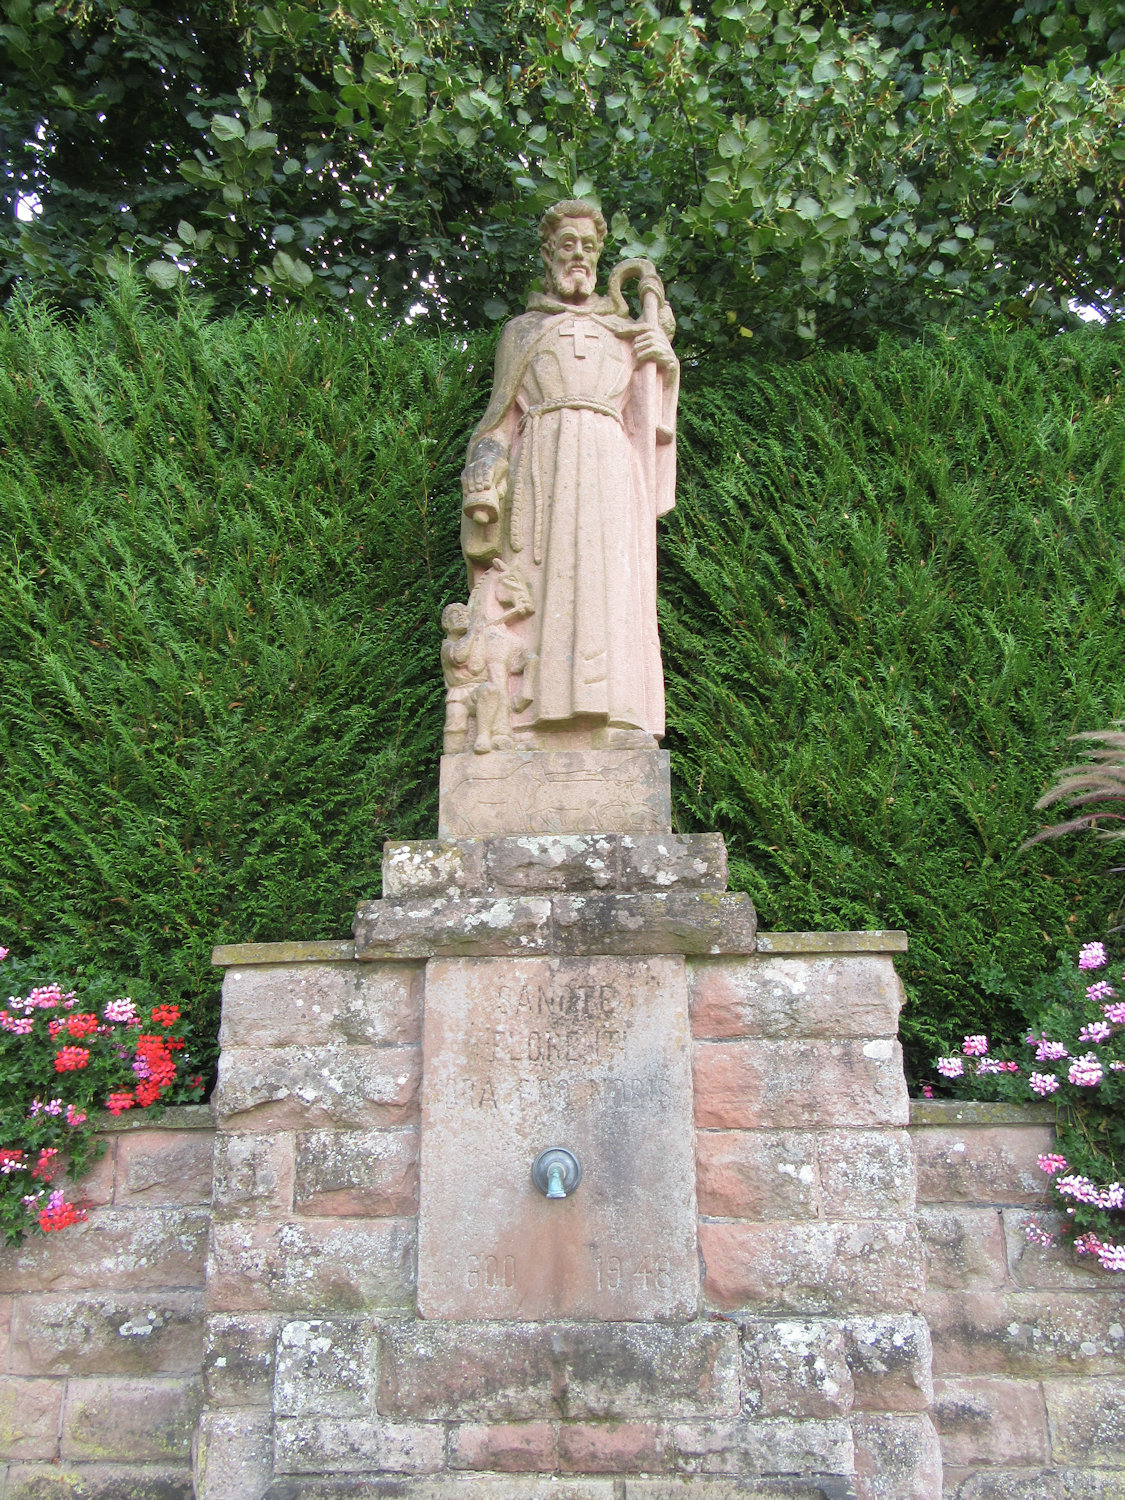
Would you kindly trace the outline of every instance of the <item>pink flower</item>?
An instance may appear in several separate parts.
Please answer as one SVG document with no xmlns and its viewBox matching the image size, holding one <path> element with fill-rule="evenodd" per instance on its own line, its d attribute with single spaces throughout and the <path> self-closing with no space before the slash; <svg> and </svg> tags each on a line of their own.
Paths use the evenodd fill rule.
<svg viewBox="0 0 1125 1500">
<path fill-rule="evenodd" d="M 1069 1055 L 1066 1046 L 1060 1042 L 1053 1042 L 1044 1037 L 1038 1042 L 1036 1050 L 1036 1061 L 1054 1061 L 1063 1059 Z"/>
<path fill-rule="evenodd" d="M 1095 1053 L 1089 1052 L 1073 1061 L 1068 1073 L 1069 1081 L 1076 1086 L 1085 1087 L 1092 1087 L 1100 1083 L 1103 1077 L 1103 1069 L 1100 1061 Z"/>
<path fill-rule="evenodd" d="M 1035 1221 L 1031 1220 L 1025 1226 L 1025 1235 L 1028 1242 L 1038 1244 L 1044 1248 L 1048 1247 L 1054 1243 L 1054 1236 Z"/>
<path fill-rule="evenodd" d="M 1113 997 L 1116 993 L 1111 984 L 1104 980 L 1100 980 L 1089 986 L 1086 991 L 1087 999 L 1094 1002 L 1099 1002 Z"/>
<path fill-rule="evenodd" d="M 1119 1002 L 1119 1003 L 1103 1006 L 1103 1013 L 1108 1020 L 1116 1024 L 1125 1024 L 1125 1003 Z"/>
<path fill-rule="evenodd" d="M 962 1050 L 966 1056 L 980 1056 L 987 1053 L 989 1045 L 987 1035 L 967 1035 L 964 1039 Z"/>
<path fill-rule="evenodd" d="M 1002 1065 L 1004 1071 L 1016 1073 L 1020 1072 L 1020 1065 L 1014 1061 L 1007 1061 Z"/>
<path fill-rule="evenodd" d="M 1107 1021 L 1097 1021 L 1084 1026 L 1079 1033 L 1079 1040 L 1089 1042 L 1100 1043 L 1106 1041 L 1112 1034 L 1112 1028 Z"/>
<path fill-rule="evenodd" d="M 6 958 L 9 954 L 9 950 L 4 947 L 0 947 L 0 961 Z"/>
<path fill-rule="evenodd" d="M 1105 964 L 1107 957 L 1104 945 L 1100 942 L 1091 942 L 1082 947 L 1079 954 L 1079 968 L 1083 970 L 1090 970 L 1099 968 Z"/>
<path fill-rule="evenodd" d="M 982 1057 L 976 1065 L 976 1071 L 978 1075 L 997 1074 L 1006 1070 L 1005 1064 L 999 1059 L 987 1057 Z"/>
<path fill-rule="evenodd" d="M 77 1109 L 74 1105 L 68 1105 L 66 1109 L 66 1120 L 68 1125 L 75 1126 L 79 1125 L 85 1122 L 87 1118 L 86 1113 Z"/>
<path fill-rule="evenodd" d="M 1102 1266 L 1109 1270 L 1117 1272 L 1125 1272 L 1125 1245 L 1115 1245 L 1103 1242 L 1097 1253 Z"/>
<path fill-rule="evenodd" d="M 1037 1159 L 1037 1164 L 1040 1170 L 1049 1175 L 1066 1170 L 1068 1164 L 1066 1158 L 1058 1154 L 1040 1154 Z"/>
<path fill-rule="evenodd" d="M 954 1078 L 962 1076 L 964 1072 L 964 1062 L 962 1058 L 957 1056 L 936 1058 L 936 1066 L 939 1073 L 945 1078 Z"/>
<path fill-rule="evenodd" d="M 1075 1239 L 1074 1244 L 1075 1251 L 1079 1254 L 1099 1254 L 1102 1248 L 1102 1241 L 1091 1231 Z"/>
<path fill-rule="evenodd" d="M 134 1023 L 137 1019 L 136 1007 L 130 997 L 124 997 L 107 1003 L 104 1012 L 104 1017 L 108 1022 L 128 1025 Z"/>
<path fill-rule="evenodd" d="M 934 1098 L 933 1086 L 927 1083 L 922 1085 L 922 1092 L 923 1098 L 930 1099 Z"/>
<path fill-rule="evenodd" d="M 1037 1094 L 1044 1095 L 1055 1092 L 1059 1087 L 1059 1080 L 1055 1075 L 1032 1072 L 1028 1078 L 1029 1087 Z"/>
</svg>

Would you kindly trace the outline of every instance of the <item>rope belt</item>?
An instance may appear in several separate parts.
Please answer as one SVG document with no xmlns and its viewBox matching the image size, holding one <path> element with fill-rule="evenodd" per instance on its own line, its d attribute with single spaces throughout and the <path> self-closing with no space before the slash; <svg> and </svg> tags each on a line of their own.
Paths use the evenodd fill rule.
<svg viewBox="0 0 1125 1500">
<path fill-rule="evenodd" d="M 562 410 L 584 410 L 610 417 L 624 427 L 623 419 L 619 410 L 614 406 L 581 396 L 568 396 L 544 402 L 529 408 L 523 415 L 520 425 L 522 431 L 530 419 L 549 413 Z"/>
</svg>

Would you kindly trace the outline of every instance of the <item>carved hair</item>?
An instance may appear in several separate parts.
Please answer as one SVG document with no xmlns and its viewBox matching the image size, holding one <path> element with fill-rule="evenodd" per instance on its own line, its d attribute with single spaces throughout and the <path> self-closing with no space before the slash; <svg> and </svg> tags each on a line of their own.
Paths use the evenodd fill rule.
<svg viewBox="0 0 1125 1500">
<path fill-rule="evenodd" d="M 600 253 L 607 234 L 607 224 L 600 210 L 591 203 L 581 200 L 563 200 L 549 207 L 541 218 L 539 229 L 540 249 L 545 252 L 565 219 L 586 218 L 592 220 L 594 224 Z"/>
</svg>

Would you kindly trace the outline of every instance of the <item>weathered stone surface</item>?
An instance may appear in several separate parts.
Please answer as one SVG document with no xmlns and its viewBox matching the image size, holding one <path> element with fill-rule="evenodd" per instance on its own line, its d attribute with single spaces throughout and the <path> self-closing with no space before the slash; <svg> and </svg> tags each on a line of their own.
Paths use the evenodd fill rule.
<svg viewBox="0 0 1125 1500">
<path fill-rule="evenodd" d="M 240 1411 L 203 1412 L 199 1423 L 196 1450 L 196 1500 L 260 1500 L 271 1479 L 273 1453 L 272 1422 L 269 1412 Z"/>
<path fill-rule="evenodd" d="M 620 889 L 641 891 L 648 888 L 691 890 L 726 890 L 728 869 L 725 841 L 718 833 L 625 836 L 621 839 Z"/>
<path fill-rule="evenodd" d="M 361 1500 L 435 1500 L 618 1500 L 614 1481 L 610 1479 L 535 1477 L 528 1475 L 512 1479 L 496 1474 L 478 1477 L 468 1475 L 417 1477 L 407 1482 L 401 1477 L 370 1473 L 336 1478 L 277 1478 L 269 1487 L 262 1500 Z M 681 1494 L 678 1500 L 695 1500 L 694 1496 Z M 759 1500 L 755 1493 L 749 1500 Z"/>
<path fill-rule="evenodd" d="M 384 898 L 411 898 L 483 893 L 487 890 L 484 860 L 489 840 L 468 838 L 418 841 L 388 841 L 384 843 L 382 862 L 382 894 Z"/>
<path fill-rule="evenodd" d="M 1125 1293 L 1085 1291 L 1075 1292 L 942 1292 L 926 1294 L 924 1309 L 932 1331 L 935 1376 L 958 1376 L 968 1374 L 1052 1375 L 1062 1369 L 1073 1375 L 1119 1374 L 1125 1354 Z"/>
<path fill-rule="evenodd" d="M 110 1285 L 117 1291 L 165 1287 L 188 1288 L 202 1286 L 208 1218 L 204 1211 L 163 1208 L 140 1211 L 104 1209 L 63 1233 L 30 1241 L 6 1250 L 0 1260 L 0 1292 L 67 1291 Z"/>
<path fill-rule="evenodd" d="M 752 1320 L 743 1324 L 743 1408 L 748 1414 L 760 1417 L 822 1418 L 828 1419 L 847 1415 L 853 1403 L 853 1380 L 846 1358 L 844 1333 L 838 1322 L 826 1320 Z"/>
<path fill-rule="evenodd" d="M 675 957 L 434 961 L 427 971 L 418 1307 L 423 1316 L 473 1319 L 579 1317 L 666 1319 L 691 1316 L 699 1298 L 688 1023 L 683 961 Z M 564 1201 L 548 1201 L 530 1179 L 537 1152 L 554 1144 L 574 1151 L 583 1169 L 582 1185 Z"/>
<path fill-rule="evenodd" d="M 1001 1212 L 1009 1273 L 1015 1285 L 1030 1290 L 1054 1288 L 1064 1289 L 1093 1288 L 1112 1291 L 1117 1285 L 1115 1273 L 1107 1272 L 1093 1256 L 1079 1256 L 1061 1234 L 1065 1219 L 1064 1215 L 1044 1209 L 1003 1208 Z M 1027 1230 L 1032 1225 L 1055 1236 L 1054 1243 L 1046 1247 L 1028 1240 Z"/>
<path fill-rule="evenodd" d="M 498 956 L 550 952 L 552 919 L 551 899 L 540 896 L 505 895 L 454 899 L 443 896 L 405 900 L 388 899 L 362 902 L 357 906 L 354 929 L 357 957 L 364 960 L 420 958 L 442 955 Z"/>
<path fill-rule="evenodd" d="M 703 1041 L 695 1044 L 695 1119 L 701 1128 L 803 1127 L 841 1124 L 879 1126 L 906 1124 L 908 1103 L 899 1044 L 883 1038 L 866 1042 L 856 1039 L 835 1041 L 763 1040 Z"/>
<path fill-rule="evenodd" d="M 440 766 L 438 835 L 442 839 L 506 835 L 578 833 L 668 833 L 671 827 L 669 752 L 656 749 L 598 750 L 581 750 L 442 755 Z"/>
<path fill-rule="evenodd" d="M 958 1099 L 915 1099 L 911 1099 L 911 1128 L 933 1126 L 955 1129 L 976 1126 L 1014 1126 L 1054 1124 L 1056 1116 L 1056 1106 L 1047 1101 L 1036 1101 L 1019 1104 L 1002 1102 Z"/>
<path fill-rule="evenodd" d="M 1031 1468 L 979 1469 L 974 1471 L 950 1465 L 944 1467 L 945 1500 L 1125 1500 L 1125 1475 L 1104 1470 L 1090 1470 Z"/>
<path fill-rule="evenodd" d="M 853 1420 L 855 1451 L 856 1493 L 860 1500 L 938 1500 L 942 1493 L 942 1463 L 939 1439 L 930 1418 L 924 1415 L 878 1414 L 856 1414 Z"/>
<path fill-rule="evenodd" d="M 495 957 L 529 955 L 626 955 L 658 953 L 752 953 L 757 919 L 751 902 L 745 894 L 706 890 L 672 890 L 635 893 L 602 892 L 544 895 L 504 894 L 480 897 L 400 899 L 360 902 L 355 919 L 356 954 L 361 959 L 437 957 Z"/>
<path fill-rule="evenodd" d="M 847 1421 L 770 1421 L 747 1418 L 701 1424 L 677 1423 L 672 1432 L 681 1465 L 689 1472 L 740 1475 L 832 1473 L 850 1475 L 853 1468 L 853 1447 L 851 1430 Z"/>
<path fill-rule="evenodd" d="M 486 1470 L 509 1473 L 518 1472 L 551 1472 L 558 1467 L 555 1425 L 546 1421 L 496 1424 L 462 1424 L 451 1429 L 449 1437 L 449 1464 L 453 1469 Z"/>
<path fill-rule="evenodd" d="M 1043 1387 L 1050 1428 L 1051 1445 L 1055 1463 L 1086 1467 L 1103 1467 L 1125 1470 L 1125 1378 L 1110 1379 L 1044 1380 Z"/>
<path fill-rule="evenodd" d="M 906 952 L 908 948 L 908 934 L 900 930 L 869 929 L 858 931 L 771 932 L 763 935 L 762 953 L 799 956 L 829 954 L 860 955 L 869 953 L 886 954 Z"/>
<path fill-rule="evenodd" d="M 420 1040 L 422 965 L 349 962 L 285 963 L 230 968 L 224 979 L 220 1041 L 223 1048 L 342 1044 L 391 1046 L 415 1044 Z"/>
<path fill-rule="evenodd" d="M 391 1219 L 369 1222 L 306 1219 L 296 1222 L 241 1221 L 214 1225 L 208 1269 L 208 1307 L 221 1312 L 314 1310 L 325 1312 L 403 1307 L 412 1305 L 415 1228 L 411 1220 Z"/>
<path fill-rule="evenodd" d="M 736 1329 L 730 1324 L 688 1324 L 673 1328 L 633 1324 L 465 1324 L 386 1324 L 380 1342 L 378 1410 L 394 1419 L 537 1420 L 564 1416 L 569 1420 L 630 1420 L 735 1414 L 739 1407 L 739 1349 Z"/>
<path fill-rule="evenodd" d="M 1039 1382 L 987 1377 L 961 1377 L 936 1381 L 932 1416 L 941 1440 L 943 1460 L 955 1466 L 984 1465 L 1034 1465 L 1050 1460 L 1045 1401 Z"/>
<path fill-rule="evenodd" d="M 704 1130 L 697 1133 L 697 1188 L 699 1212 L 706 1216 L 764 1221 L 818 1218 L 821 1213 L 821 1192 L 815 1133 L 807 1131 Z"/>
<path fill-rule="evenodd" d="M 855 1500 L 851 1479 L 843 1475 L 819 1474 L 800 1478 L 789 1476 L 773 1479 L 740 1477 L 690 1476 L 627 1479 L 625 1489 L 626 1500 Z"/>
<path fill-rule="evenodd" d="M 912 1146 L 908 1132 L 899 1130 L 858 1130 L 839 1129 L 820 1132 L 817 1139 L 823 1213 L 829 1218 L 842 1219 L 911 1217 L 915 1209 L 915 1178 Z"/>
<path fill-rule="evenodd" d="M 202 1401 L 198 1379 L 165 1379 L 84 1378 L 67 1381 L 62 1426 L 61 1453 L 63 1460 L 166 1462 L 171 1458 L 189 1459 L 192 1435 Z"/>
<path fill-rule="evenodd" d="M 360 1418 L 317 1417 L 277 1418 L 275 1425 L 274 1467 L 276 1473 L 345 1473 L 371 1470 L 398 1473 L 432 1473 L 444 1467 L 445 1431 L 439 1424 L 387 1424 L 368 1416 Z M 399 1494 L 413 1495 L 413 1487 Z"/>
<path fill-rule="evenodd" d="M 13 1464 L 8 1471 L 4 1500 L 194 1500 L 191 1471 L 187 1464 L 112 1464 L 68 1462 L 64 1464 Z M 252 1500 L 247 1496 L 239 1495 L 239 1500 Z"/>
<path fill-rule="evenodd" d="M 117 1138 L 115 1201 L 118 1207 L 152 1205 L 184 1206 L 209 1203 L 211 1198 L 211 1171 L 212 1137 L 210 1132 L 148 1129 L 124 1133 Z"/>
<path fill-rule="evenodd" d="M 903 992 L 890 956 L 812 954 L 808 956 L 766 956 L 761 944 L 778 936 L 759 934 L 758 951 L 754 958 L 695 959 L 689 966 L 693 1032 L 697 1038 L 718 1039 L 741 1037 L 895 1037 Z"/>
<path fill-rule="evenodd" d="M 273 1392 L 276 1339 L 281 1320 L 274 1314 L 239 1313 L 235 1314 L 212 1313 L 207 1319 L 202 1367 L 205 1400 L 213 1408 L 263 1407 L 271 1405 Z"/>
<path fill-rule="evenodd" d="M 219 945 L 212 949 L 211 964 L 217 967 L 232 967 L 256 965 L 286 965 L 302 963 L 315 964 L 350 961 L 354 959 L 354 945 L 349 939 L 338 940 L 286 941 L 270 943 L 247 943 Z"/>
<path fill-rule="evenodd" d="M 757 919 L 749 897 L 739 892 L 675 891 L 633 894 L 592 893 L 554 897 L 551 901 L 553 917 L 552 951 L 562 954 L 753 953 Z"/>
<path fill-rule="evenodd" d="M 13 1373 L 48 1375 L 194 1373 L 199 1369 L 203 1337 L 202 1291 L 161 1291 L 156 1296 L 115 1292 L 35 1295 L 14 1299 L 9 1367 Z"/>
<path fill-rule="evenodd" d="M 281 1327 L 277 1347 L 273 1410 L 277 1416 L 365 1416 L 373 1406 L 375 1390 L 375 1330 L 369 1319 L 355 1321 L 313 1319 L 287 1322 Z"/>
<path fill-rule="evenodd" d="M 0 1377 L 0 1460 L 50 1460 L 56 1458 L 58 1450 L 59 1416 L 64 1387 L 61 1381 L 45 1379 L 26 1379 L 5 1375 Z"/>
<path fill-rule="evenodd" d="M 1037 1156 L 1054 1150 L 1054 1129 L 1047 1126 L 933 1127 L 913 1131 L 920 1203 L 970 1202 L 1015 1205 L 1048 1203 L 1048 1179 L 1037 1165 Z"/>
<path fill-rule="evenodd" d="M 402 1124 L 415 1117 L 421 1060 L 418 1047 L 354 1047 L 227 1049 L 221 1054 L 218 1085 L 213 1100 L 220 1127 L 227 1131 L 307 1129 L 331 1125 L 344 1128 Z"/>
<path fill-rule="evenodd" d="M 672 1466 L 674 1451 L 669 1430 L 661 1423 L 609 1422 L 605 1423 L 562 1423 L 558 1430 L 558 1468 L 565 1472 L 628 1474 L 661 1471 Z"/>
<path fill-rule="evenodd" d="M 967 1289 L 982 1290 L 1002 1287 L 1007 1280 L 1005 1243 L 999 1211 L 993 1207 L 924 1205 L 918 1209 L 917 1219 L 924 1249 L 928 1288 Z"/>
<path fill-rule="evenodd" d="M 291 1133 L 265 1134 L 219 1134 L 215 1140 L 213 1206 L 216 1217 L 226 1218 L 287 1216 L 292 1207 L 294 1179 L 294 1137 Z"/>
<path fill-rule="evenodd" d="M 923 1317 L 911 1314 L 851 1316 L 843 1323 L 846 1357 L 852 1374 L 855 1408 L 879 1411 L 925 1411 L 931 1403 L 933 1394 L 931 1337 L 929 1327 Z"/>
<path fill-rule="evenodd" d="M 393 1130 L 304 1133 L 298 1137 L 296 1160 L 296 1206 L 299 1213 L 383 1216 L 408 1216 L 418 1211 L 418 1130 L 412 1127 Z"/>
<path fill-rule="evenodd" d="M 99 1139 L 98 1144 L 106 1148 L 88 1167 L 79 1179 L 73 1179 L 67 1171 L 55 1178 L 52 1185 L 64 1188 L 68 1199 L 76 1202 L 87 1209 L 102 1207 L 113 1202 L 116 1176 L 117 1136 L 111 1135 Z"/>
<path fill-rule="evenodd" d="M 700 1223 L 700 1247 L 705 1267 L 705 1294 L 719 1308 L 802 1313 L 883 1312 L 892 1309 L 917 1310 L 922 1292 L 921 1252 L 915 1227 L 901 1222 L 860 1221 L 851 1223 Z"/>
</svg>

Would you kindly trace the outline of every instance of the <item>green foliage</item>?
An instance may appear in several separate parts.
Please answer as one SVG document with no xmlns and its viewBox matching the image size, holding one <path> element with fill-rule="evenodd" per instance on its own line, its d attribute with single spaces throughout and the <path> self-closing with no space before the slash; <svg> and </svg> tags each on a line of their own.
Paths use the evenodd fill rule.
<svg viewBox="0 0 1125 1500">
<path fill-rule="evenodd" d="M 128 281 L 88 316 L 70 324 L 39 306 L 12 305 L 0 322 L 0 745 L 10 771 L 0 787 L 0 939 L 22 953 L 59 941 L 103 971 L 140 975 L 213 1037 L 218 985 L 208 959 L 214 942 L 341 937 L 357 899 L 377 895 L 383 839 L 434 836 L 441 717 L 439 610 L 465 592 L 456 532 L 463 444 L 486 399 L 492 347 L 293 311 L 207 320 L 189 300 L 160 313 Z M 1048 340 L 995 330 L 863 355 L 826 355 L 771 371 L 726 360 L 687 370 L 678 508 L 661 525 L 661 605 L 678 825 L 726 834 L 736 886 L 751 891 L 767 929 L 901 927 L 910 931 L 904 1035 L 922 1064 L 966 1030 L 999 1025 L 1012 1007 L 984 997 L 978 975 L 994 962 L 1025 983 L 1059 947 L 1105 930 L 1112 896 L 1087 847 L 1019 847 L 1036 825 L 1030 806 L 1059 763 L 1066 734 L 1122 717 L 1123 338 L 1103 329 Z"/>
<path fill-rule="evenodd" d="M 414 306 L 461 328 L 516 307 L 535 271 L 534 216 L 554 198 L 597 196 L 612 217 L 612 251 L 658 259 L 687 346 L 758 341 L 801 353 L 813 342 L 866 343 L 887 326 L 912 335 L 933 319 L 995 308 L 1015 318 L 1065 322 L 1072 297 L 1116 315 L 1121 303 L 1125 0 L 1034 0 L 1020 7 L 879 8 L 865 1 L 792 10 L 780 0 L 714 0 L 698 9 L 648 0 L 493 0 L 466 10 L 440 0 L 199 3 L 186 12 L 161 0 L 90 0 L 71 6 L 0 0 L 0 62 L 6 78 L 0 121 L 6 152 L 8 222 L 0 221 L 0 284 L 28 277 L 74 304 L 88 303 L 98 278 L 131 255 L 161 289 L 189 277 L 228 307 L 291 298 L 335 299 L 403 318 Z M 15 221 L 19 199 L 42 205 L 34 224 Z"/>
</svg>

